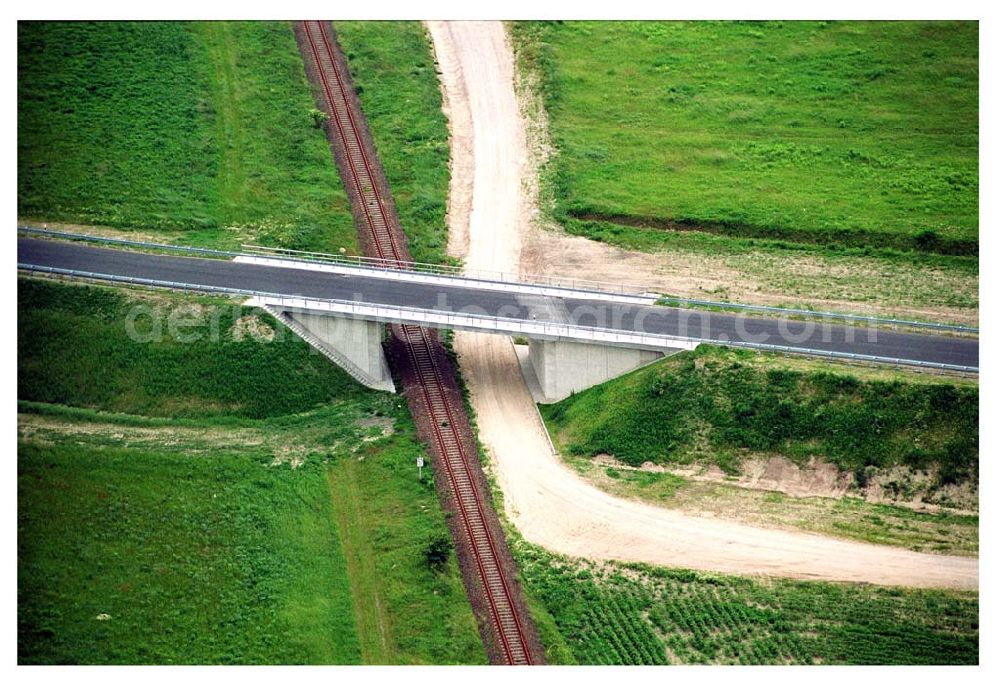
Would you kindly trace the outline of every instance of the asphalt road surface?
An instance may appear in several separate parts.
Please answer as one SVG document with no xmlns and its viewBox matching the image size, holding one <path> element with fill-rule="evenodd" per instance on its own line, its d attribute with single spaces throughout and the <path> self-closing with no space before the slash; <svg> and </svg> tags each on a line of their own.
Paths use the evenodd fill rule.
<svg viewBox="0 0 1000 685">
<path fill-rule="evenodd" d="M 553 297 L 402 281 L 381 277 L 346 275 L 233 262 L 224 260 L 160 255 L 90 246 L 85 244 L 18 237 L 18 263 L 128 277 L 328 299 L 344 300 L 558 323 L 569 323 L 628 331 L 708 339 L 724 343 L 734 341 L 788 346 L 799 349 L 854 354 L 979 368 L 979 339 L 898 332 L 882 328 L 737 315 L 652 305 L 640 306 L 565 297 Z"/>
</svg>

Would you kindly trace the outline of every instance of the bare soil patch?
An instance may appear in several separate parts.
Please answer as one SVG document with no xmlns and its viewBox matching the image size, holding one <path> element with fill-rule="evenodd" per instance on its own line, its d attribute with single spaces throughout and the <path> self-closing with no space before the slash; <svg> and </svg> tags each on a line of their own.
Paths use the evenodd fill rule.
<svg viewBox="0 0 1000 685">
<path fill-rule="evenodd" d="M 770 574 L 799 578 L 858 581 L 931 587 L 978 588 L 978 565 L 976 559 L 916 553 L 896 548 L 843 541 L 815 535 L 761 528 L 730 521 L 706 519 L 614 497 L 581 479 L 555 456 L 522 376 L 512 342 L 503 337 L 456 332 L 455 347 L 476 413 L 480 438 L 486 448 L 497 483 L 503 492 L 505 513 L 526 539 L 558 553 L 597 559 L 616 559 L 741 574 Z M 507 271 L 540 269 L 544 263 L 559 264 L 571 254 L 557 253 L 558 245 L 537 242 L 537 170 L 529 154 L 521 105 L 514 94 L 514 57 L 501 22 L 431 22 L 429 27 L 439 59 L 450 54 L 457 64 L 441 68 L 443 86 L 453 101 L 467 97 L 473 125 L 474 172 L 466 263 L 469 268 Z M 615 280 L 606 269 L 624 268 L 606 250 L 598 260 L 594 251 L 610 249 L 581 239 L 572 241 L 594 259 L 588 277 Z M 652 260 L 652 255 L 636 254 L 625 259 Z M 632 265 L 631 279 L 638 273 Z"/>
<path fill-rule="evenodd" d="M 269 342 L 273 340 L 275 336 L 275 330 L 256 315 L 246 315 L 239 318 L 234 322 L 231 332 L 234 340 L 241 341 L 249 337 L 255 340 L 263 342 Z"/>
<path fill-rule="evenodd" d="M 856 497 L 866 502 L 904 507 L 915 511 L 936 512 L 945 511 L 961 515 L 976 515 L 979 508 L 978 488 L 975 481 L 938 486 L 938 473 L 933 470 L 919 470 L 899 465 L 888 469 L 868 469 L 866 485 L 859 488 L 854 473 L 841 471 L 835 464 L 814 458 L 801 466 L 784 457 L 775 455 L 747 458 L 741 462 L 742 473 L 737 476 L 727 474 L 715 464 L 672 467 L 646 462 L 637 468 L 624 463 L 607 454 L 601 454 L 591 459 L 595 466 L 627 471 L 673 474 L 689 480 L 720 483 L 751 490 L 778 492 L 793 498 L 819 497 L 837 499 L 847 496 Z"/>
</svg>

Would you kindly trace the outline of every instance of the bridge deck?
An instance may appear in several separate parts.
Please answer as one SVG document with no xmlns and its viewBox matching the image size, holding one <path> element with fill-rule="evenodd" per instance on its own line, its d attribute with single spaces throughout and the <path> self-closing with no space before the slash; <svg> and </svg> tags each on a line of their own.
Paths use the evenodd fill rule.
<svg viewBox="0 0 1000 685">
<path fill-rule="evenodd" d="M 640 305 L 596 299 L 593 294 L 581 297 L 532 295 L 489 288 L 413 282 L 374 275 L 369 271 L 336 274 L 231 261 L 155 254 L 95 247 L 84 244 L 18 237 L 18 265 L 55 268 L 107 275 L 267 293 L 421 310 L 437 319 L 426 323 L 449 328 L 447 320 L 437 315 L 448 313 L 474 314 L 463 328 L 506 333 L 516 330 L 508 324 L 565 324 L 618 331 L 736 344 L 786 347 L 796 351 L 877 357 L 908 363 L 941 364 L 978 370 L 979 344 L 977 339 L 900 332 L 856 326 L 756 317 L 651 305 Z M 592 336 L 579 336 L 580 341 L 599 342 Z"/>
</svg>

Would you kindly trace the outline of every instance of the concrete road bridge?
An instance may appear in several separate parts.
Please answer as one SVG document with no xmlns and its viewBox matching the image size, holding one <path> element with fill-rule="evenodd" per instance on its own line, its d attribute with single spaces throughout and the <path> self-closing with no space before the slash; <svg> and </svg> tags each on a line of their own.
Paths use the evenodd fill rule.
<svg viewBox="0 0 1000 685">
<path fill-rule="evenodd" d="M 862 361 L 978 373 L 979 347 L 977 337 L 895 330 L 874 321 L 837 318 L 783 318 L 657 305 L 653 296 L 459 275 L 258 253 L 238 254 L 205 250 L 176 253 L 183 248 L 142 244 L 143 251 L 120 248 L 137 246 L 129 241 L 101 240 L 114 248 L 83 241 L 66 241 L 21 234 L 18 239 L 18 270 L 40 271 L 73 277 L 246 296 L 249 303 L 267 310 L 365 385 L 382 390 L 395 389 L 381 346 L 386 322 L 518 336 L 529 341 L 527 371 L 541 401 L 555 401 L 666 356 L 705 343 Z"/>
</svg>

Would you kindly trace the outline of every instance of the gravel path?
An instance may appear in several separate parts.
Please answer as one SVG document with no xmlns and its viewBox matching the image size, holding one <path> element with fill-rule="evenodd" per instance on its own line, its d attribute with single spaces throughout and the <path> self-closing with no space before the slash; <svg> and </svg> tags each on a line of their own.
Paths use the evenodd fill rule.
<svg viewBox="0 0 1000 685">
<path fill-rule="evenodd" d="M 596 559 L 615 559 L 738 574 L 972 589 L 978 588 L 978 559 L 922 554 L 900 549 L 754 527 L 729 521 L 687 516 L 677 512 L 611 496 L 584 482 L 555 456 L 522 377 L 511 341 L 505 337 L 456 332 L 455 345 L 478 419 L 480 438 L 487 448 L 504 498 L 506 513 L 526 539 L 555 552 Z M 442 80 L 453 137 L 453 182 L 448 209 L 453 251 L 465 254 L 468 268 L 518 271 L 522 245 L 532 237 L 535 202 L 524 124 L 513 87 L 513 56 L 501 22 L 428 22 L 443 76 Z"/>
</svg>

